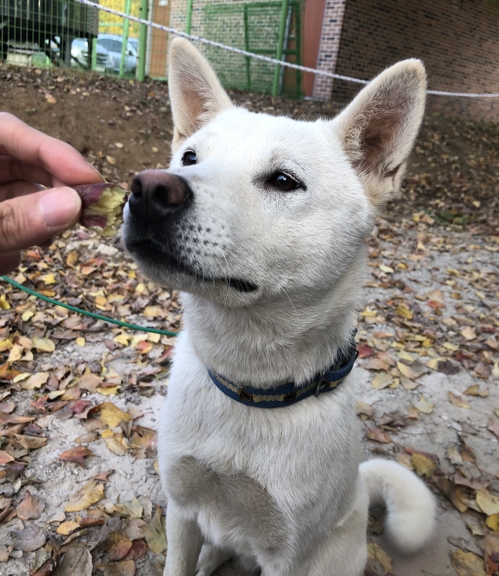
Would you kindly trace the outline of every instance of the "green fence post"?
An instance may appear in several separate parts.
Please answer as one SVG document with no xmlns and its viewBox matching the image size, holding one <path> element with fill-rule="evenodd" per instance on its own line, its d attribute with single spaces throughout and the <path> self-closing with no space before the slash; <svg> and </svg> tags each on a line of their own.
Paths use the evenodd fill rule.
<svg viewBox="0 0 499 576">
<path fill-rule="evenodd" d="M 283 0 L 282 3 L 280 24 L 279 26 L 278 47 L 277 45 L 276 58 L 278 60 L 282 60 L 284 47 L 284 39 L 287 19 L 288 7 L 288 0 Z M 274 73 L 273 87 L 272 91 L 272 95 L 277 95 L 279 90 L 279 76 L 281 67 L 280 65 L 276 65 Z"/>
<path fill-rule="evenodd" d="M 147 42 L 147 25 L 141 23 L 140 27 L 139 44 L 138 80 L 142 82 L 145 80 L 146 52 Z M 148 16 L 148 4 L 149 0 L 142 0 L 141 5 L 140 15 L 141 19 L 147 20 Z"/>
<path fill-rule="evenodd" d="M 119 76 L 122 77 L 124 76 L 125 64 L 125 60 L 128 53 L 128 45 L 129 27 L 130 21 L 126 18 L 124 21 L 122 43 L 121 59 L 120 63 Z M 129 16 L 131 12 L 131 6 L 132 0 L 125 0 L 125 13 Z"/>
<path fill-rule="evenodd" d="M 186 26 L 186 33 L 189 34 L 191 33 L 192 18 L 193 4 L 193 0 L 188 0 L 187 5 Z"/>
<path fill-rule="evenodd" d="M 91 68 L 94 72 L 95 71 L 97 67 L 97 38 L 94 37 L 92 40 L 91 53 Z"/>
</svg>

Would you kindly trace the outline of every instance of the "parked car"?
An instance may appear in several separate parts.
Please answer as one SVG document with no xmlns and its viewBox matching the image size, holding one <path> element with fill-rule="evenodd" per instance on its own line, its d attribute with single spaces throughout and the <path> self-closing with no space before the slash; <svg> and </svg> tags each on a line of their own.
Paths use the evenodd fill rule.
<svg viewBox="0 0 499 576">
<path fill-rule="evenodd" d="M 81 67 L 88 67 L 88 42 L 86 38 L 77 38 L 73 40 L 71 50 L 72 62 L 72 66 Z M 102 72 L 104 71 L 109 72 L 113 71 L 114 62 L 112 57 L 106 49 L 99 45 L 97 41 L 96 52 L 96 70 Z"/>
<path fill-rule="evenodd" d="M 132 46 L 137 54 L 138 56 L 139 52 L 139 39 L 137 38 L 129 37 L 128 41 Z"/>
<path fill-rule="evenodd" d="M 119 35 L 109 34 L 98 34 L 97 45 L 106 50 L 110 56 L 112 61 L 112 72 L 119 72 L 122 54 L 123 41 L 123 37 Z M 125 52 L 124 71 L 127 74 L 132 74 L 136 71 L 138 59 L 138 55 L 129 39 Z"/>
</svg>

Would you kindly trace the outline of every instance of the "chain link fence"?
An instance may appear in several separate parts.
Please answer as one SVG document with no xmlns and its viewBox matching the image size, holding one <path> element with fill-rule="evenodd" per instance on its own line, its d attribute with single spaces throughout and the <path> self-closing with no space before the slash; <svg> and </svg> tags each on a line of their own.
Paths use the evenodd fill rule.
<svg viewBox="0 0 499 576">
<path fill-rule="evenodd" d="M 136 23 L 124 17 L 81 4 L 76 0 L 0 0 L 0 59 L 15 65 L 45 67 L 69 67 L 84 71 L 96 71 L 142 80 L 147 76 L 157 79 L 167 79 L 168 48 L 172 38 L 167 32 Z M 214 0 L 101 0 L 101 6 L 248 51 L 301 64 L 304 0 L 244 1 Z M 209 46 L 200 46 L 226 87 L 300 97 L 302 93 L 302 75 L 300 71 L 288 69 Z"/>
</svg>

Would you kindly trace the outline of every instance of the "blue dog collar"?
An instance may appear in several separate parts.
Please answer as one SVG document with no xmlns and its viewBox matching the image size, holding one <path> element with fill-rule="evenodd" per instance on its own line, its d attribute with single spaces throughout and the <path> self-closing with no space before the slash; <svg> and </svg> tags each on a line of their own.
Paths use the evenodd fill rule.
<svg viewBox="0 0 499 576">
<path fill-rule="evenodd" d="M 350 373 L 358 355 L 357 348 L 354 339 L 355 331 L 351 339 L 348 350 L 340 355 L 329 369 L 316 375 L 313 379 L 297 389 L 294 382 L 289 382 L 271 389 L 261 389 L 250 386 L 238 386 L 231 381 L 208 369 L 209 376 L 217 387 L 225 394 L 231 398 L 247 406 L 262 408 L 272 408 L 287 407 L 313 395 L 317 397 L 322 393 L 331 391 L 337 388 Z"/>
</svg>

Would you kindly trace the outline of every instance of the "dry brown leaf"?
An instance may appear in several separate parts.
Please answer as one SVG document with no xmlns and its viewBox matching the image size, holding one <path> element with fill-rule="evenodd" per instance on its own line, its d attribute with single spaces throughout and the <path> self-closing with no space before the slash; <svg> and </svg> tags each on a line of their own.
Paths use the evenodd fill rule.
<svg viewBox="0 0 499 576">
<path fill-rule="evenodd" d="M 65 535 L 65 536 L 70 534 L 75 530 L 79 528 L 80 528 L 80 524 L 78 522 L 72 521 L 67 521 L 60 524 L 56 531 L 58 534 Z"/>
<path fill-rule="evenodd" d="M 75 495 L 65 507 L 65 512 L 76 512 L 84 510 L 88 508 L 93 504 L 104 498 L 104 485 L 94 480 L 92 480 L 83 487 L 79 494 Z"/>
<path fill-rule="evenodd" d="M 499 532 L 499 513 L 495 514 L 493 514 L 487 517 L 486 522 L 487 525 L 491 530 Z"/>
<path fill-rule="evenodd" d="M 21 550 L 24 552 L 32 552 L 42 547 L 46 541 L 46 535 L 42 530 L 35 526 L 31 526 L 23 530 L 12 530 L 11 532 L 13 545 L 16 550 Z"/>
<path fill-rule="evenodd" d="M 93 454 L 94 453 L 84 446 L 78 446 L 78 447 L 71 449 L 65 451 L 59 455 L 59 459 L 74 462 L 84 467 L 85 463 L 84 458 Z"/>
<path fill-rule="evenodd" d="M 389 373 L 385 372 L 380 372 L 375 375 L 372 381 L 372 388 L 378 390 L 383 389 L 391 385 L 393 381 L 392 377 Z"/>
<path fill-rule="evenodd" d="M 367 437 L 372 440 L 382 443 L 387 443 L 392 442 L 392 441 L 389 435 L 381 430 L 378 426 L 374 428 L 370 429 L 367 432 Z"/>
<path fill-rule="evenodd" d="M 129 552 L 132 546 L 132 542 L 126 534 L 116 531 L 112 531 L 104 541 L 99 543 L 99 546 L 107 552 L 112 561 L 118 561 L 123 559 Z"/>
<path fill-rule="evenodd" d="M 35 388 L 39 388 L 48 381 L 50 374 L 46 372 L 41 372 L 31 375 L 27 380 L 23 381 L 18 385 L 24 390 L 34 390 Z"/>
<path fill-rule="evenodd" d="M 484 565 L 484 561 L 478 556 L 472 552 L 465 552 L 460 549 L 450 552 L 452 565 L 459 576 L 486 576 Z"/>
<path fill-rule="evenodd" d="M 145 530 L 144 535 L 147 542 L 152 551 L 156 554 L 162 554 L 167 548 L 165 524 L 165 519 L 160 507 L 157 506 L 155 514 L 151 521 Z"/>
<path fill-rule="evenodd" d="M 401 374 L 407 378 L 414 380 L 420 376 L 420 373 L 415 370 L 411 367 L 401 362 L 397 362 L 397 367 Z"/>
<path fill-rule="evenodd" d="M 92 557 L 87 547 L 83 544 L 75 542 L 67 549 L 61 562 L 56 572 L 57 576 L 92 576 L 93 566 Z"/>
<path fill-rule="evenodd" d="M 448 392 L 449 401 L 454 405 L 461 408 L 468 409 L 470 408 L 470 405 L 466 399 L 459 393 L 454 393 L 451 391 Z"/>
<path fill-rule="evenodd" d="M 462 330 L 461 334 L 466 340 L 470 341 L 476 339 L 476 334 L 474 330 L 469 326 L 468 326 Z"/>
<path fill-rule="evenodd" d="M 41 500 L 27 491 L 25 496 L 23 500 L 16 508 L 17 516 L 23 520 L 34 519 L 39 518 L 43 512 L 45 508 L 45 503 Z"/>
<path fill-rule="evenodd" d="M 104 576 L 135 576 L 135 564 L 133 560 L 126 560 L 126 561 L 110 563 L 111 564 L 100 564 L 98 569 L 102 571 Z"/>
<path fill-rule="evenodd" d="M 14 457 L 12 456 L 8 453 L 6 451 L 0 450 L 0 465 L 6 464 L 6 463 L 14 461 Z"/>
<path fill-rule="evenodd" d="M 474 384 L 474 385 L 468 387 L 464 392 L 466 395 L 482 397 L 484 398 L 489 396 L 489 389 L 482 389 L 478 384 Z"/>
</svg>

